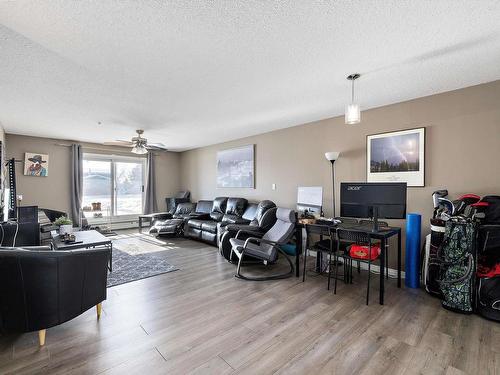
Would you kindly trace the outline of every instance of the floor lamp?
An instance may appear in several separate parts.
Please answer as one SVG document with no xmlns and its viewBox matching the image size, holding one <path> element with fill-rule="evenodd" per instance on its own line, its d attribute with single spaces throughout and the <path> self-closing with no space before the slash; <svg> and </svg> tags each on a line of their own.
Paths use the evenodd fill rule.
<svg viewBox="0 0 500 375">
<path fill-rule="evenodd" d="M 325 155 L 326 159 L 331 162 L 332 172 L 332 208 L 333 218 L 335 218 L 335 178 L 334 163 L 338 158 L 340 156 L 340 152 L 326 152 Z"/>
</svg>

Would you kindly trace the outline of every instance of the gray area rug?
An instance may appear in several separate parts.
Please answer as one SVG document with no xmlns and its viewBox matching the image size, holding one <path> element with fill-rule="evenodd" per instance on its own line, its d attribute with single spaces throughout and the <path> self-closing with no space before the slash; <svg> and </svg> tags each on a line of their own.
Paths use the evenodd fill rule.
<svg viewBox="0 0 500 375">
<path fill-rule="evenodd" d="M 113 239 L 113 271 L 108 274 L 108 282 L 107 286 L 110 287 L 142 279 L 178 270 L 175 266 L 169 264 L 164 253 L 169 249 L 162 247 L 163 243 L 152 238 L 133 235 L 121 235 Z"/>
</svg>

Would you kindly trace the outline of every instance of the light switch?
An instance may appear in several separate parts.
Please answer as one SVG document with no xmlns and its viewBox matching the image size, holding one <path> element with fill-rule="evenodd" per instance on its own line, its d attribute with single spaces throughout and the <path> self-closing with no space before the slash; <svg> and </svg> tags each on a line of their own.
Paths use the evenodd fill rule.
<svg viewBox="0 0 500 375">
<path fill-rule="evenodd" d="M 272 190 L 276 190 L 276 184 L 273 183 L 272 186 Z"/>
</svg>

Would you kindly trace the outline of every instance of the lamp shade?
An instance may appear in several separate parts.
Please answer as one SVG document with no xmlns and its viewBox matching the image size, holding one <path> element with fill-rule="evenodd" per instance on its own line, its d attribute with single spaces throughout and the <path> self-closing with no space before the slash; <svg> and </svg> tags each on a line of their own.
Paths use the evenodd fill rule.
<svg viewBox="0 0 500 375">
<path fill-rule="evenodd" d="M 131 151 L 133 153 L 141 155 L 144 154 L 148 153 L 148 150 L 143 146 L 137 145 L 133 147 Z"/>
<path fill-rule="evenodd" d="M 340 152 L 326 152 L 325 155 L 326 159 L 330 161 L 334 161 L 337 160 L 340 155 Z"/>
<path fill-rule="evenodd" d="M 359 104 L 351 103 L 346 106 L 345 117 L 345 123 L 348 124 L 355 124 L 360 123 L 361 119 L 360 111 L 360 107 Z"/>
</svg>

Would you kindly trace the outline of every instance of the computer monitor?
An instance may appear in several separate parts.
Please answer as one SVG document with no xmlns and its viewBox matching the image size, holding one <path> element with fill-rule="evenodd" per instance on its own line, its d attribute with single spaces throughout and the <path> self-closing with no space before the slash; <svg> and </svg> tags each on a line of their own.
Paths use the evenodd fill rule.
<svg viewBox="0 0 500 375">
<path fill-rule="evenodd" d="M 406 215 L 406 207 L 407 183 L 357 183 L 341 183 L 341 194 L 340 198 L 341 208 L 341 217 L 373 218 L 376 223 L 377 218 L 394 219 L 404 219 Z"/>
</svg>

